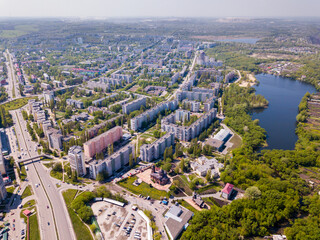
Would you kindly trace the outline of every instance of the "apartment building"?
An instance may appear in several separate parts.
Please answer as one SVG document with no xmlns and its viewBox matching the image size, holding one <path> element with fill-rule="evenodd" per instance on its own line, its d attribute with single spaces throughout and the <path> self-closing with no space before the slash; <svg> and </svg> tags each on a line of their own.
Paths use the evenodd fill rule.
<svg viewBox="0 0 320 240">
<path fill-rule="evenodd" d="M 105 97 L 99 99 L 92 102 L 93 105 L 97 106 L 101 106 L 103 101 L 106 99 L 115 97 L 119 94 L 118 93 L 114 93 L 114 94 L 109 95 Z"/>
<path fill-rule="evenodd" d="M 200 102 L 195 101 L 191 101 L 186 99 L 182 101 L 184 105 L 185 104 L 188 110 L 189 108 L 191 112 L 199 112 L 200 110 Z"/>
<path fill-rule="evenodd" d="M 5 160 L 2 153 L 0 153 L 0 175 L 2 175 L 6 174 L 6 169 Z"/>
<path fill-rule="evenodd" d="M 82 109 L 84 106 L 83 102 L 76 100 L 70 99 L 66 99 L 66 101 L 67 105 L 72 106 L 77 108 Z"/>
<path fill-rule="evenodd" d="M 124 115 L 121 114 L 117 115 L 117 116 L 103 122 L 87 130 L 87 131 L 89 138 L 90 138 L 94 137 L 98 135 L 100 129 L 104 128 L 108 123 L 112 123 L 113 122 L 118 118 L 123 116 Z"/>
<path fill-rule="evenodd" d="M 54 92 L 52 91 L 44 91 L 43 94 L 44 102 L 46 103 L 50 103 L 53 99 L 54 101 Z"/>
<path fill-rule="evenodd" d="M 3 201 L 7 196 L 7 192 L 5 187 L 5 183 L 4 183 L 2 175 L 0 173 L 0 200 Z"/>
<path fill-rule="evenodd" d="M 109 156 L 103 160 L 94 160 L 93 162 L 89 163 L 89 170 L 90 178 L 95 179 L 96 179 L 98 174 L 103 171 L 107 172 L 108 176 L 112 176 L 115 172 L 122 168 L 129 163 L 130 156 L 131 154 L 133 159 L 135 155 L 135 145 L 133 144 L 128 144 L 116 152 Z"/>
<path fill-rule="evenodd" d="M 155 118 L 158 114 L 159 113 L 166 110 L 171 110 L 171 111 L 175 110 L 178 106 L 178 101 L 176 100 L 172 100 L 174 101 L 165 102 L 158 105 L 139 115 L 134 118 L 131 119 L 131 129 L 135 131 L 141 128 L 143 123 L 145 122 L 147 123 L 155 119 Z"/>
<path fill-rule="evenodd" d="M 183 101 L 185 99 L 191 100 L 191 101 L 195 100 L 197 101 L 204 102 L 205 100 L 214 96 L 214 90 L 212 89 L 198 88 L 194 87 L 193 86 L 192 91 L 178 91 L 176 95 L 177 98 L 179 102 Z"/>
<path fill-rule="evenodd" d="M 100 135 L 92 139 L 91 139 L 83 144 L 84 150 L 84 155 L 89 158 L 91 158 L 97 154 L 98 153 L 100 153 L 106 148 L 110 145 L 117 141 L 119 141 L 122 137 L 123 133 L 122 131 L 122 127 L 118 126 L 115 127 Z"/>
<path fill-rule="evenodd" d="M 46 134 L 49 144 L 49 145 L 52 149 L 61 150 L 62 148 L 62 139 L 63 137 L 60 130 L 53 128 L 50 127 L 46 129 Z"/>
<path fill-rule="evenodd" d="M 140 147 L 140 158 L 141 160 L 146 162 L 150 162 L 155 159 L 158 159 L 162 157 L 164 152 L 166 148 L 174 145 L 175 136 L 173 132 L 169 132 L 167 133 L 159 139 L 154 142 L 155 143 L 149 144 L 145 144 Z"/>
<path fill-rule="evenodd" d="M 41 88 L 45 90 L 51 90 L 52 88 L 50 84 L 45 83 L 41 83 Z"/>
<path fill-rule="evenodd" d="M 178 72 L 176 73 L 171 77 L 171 81 L 169 82 L 169 86 L 171 86 L 176 83 L 180 76 L 180 73 Z"/>
<path fill-rule="evenodd" d="M 213 121 L 215 119 L 216 113 L 216 109 L 211 109 L 211 110 L 203 115 L 195 122 L 189 126 L 180 126 L 176 124 L 177 119 L 175 113 L 173 113 L 169 115 L 161 120 L 161 129 L 164 131 L 168 132 L 172 132 L 174 133 L 176 138 L 183 141 L 190 141 L 195 138 L 199 136 L 202 131 L 209 127 L 209 126 Z"/>
<path fill-rule="evenodd" d="M 123 105 L 122 108 L 123 115 L 124 114 L 128 114 L 136 110 L 139 110 L 143 105 L 145 108 L 146 104 L 146 99 L 148 98 L 144 97 L 140 97 L 142 98 L 139 98 L 133 101 Z"/>
<path fill-rule="evenodd" d="M 110 77 L 117 79 L 125 80 L 127 83 L 131 83 L 132 81 L 132 77 L 130 75 L 124 74 L 114 73 L 110 75 L 112 76 Z"/>
<path fill-rule="evenodd" d="M 69 149 L 68 154 L 71 170 L 76 171 L 78 176 L 84 176 L 86 173 L 86 171 L 84 159 L 84 155 L 82 149 L 82 147 L 78 146 L 73 146 Z"/>
</svg>

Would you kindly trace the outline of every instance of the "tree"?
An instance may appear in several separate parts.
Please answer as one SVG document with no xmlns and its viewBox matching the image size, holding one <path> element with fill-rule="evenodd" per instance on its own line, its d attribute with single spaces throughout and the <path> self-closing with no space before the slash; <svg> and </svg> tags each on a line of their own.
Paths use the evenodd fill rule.
<svg viewBox="0 0 320 240">
<path fill-rule="evenodd" d="M 180 162 L 180 168 L 183 173 L 185 170 L 185 162 L 183 158 Z"/>
<path fill-rule="evenodd" d="M 53 167 L 52 170 L 56 172 L 62 172 L 62 166 L 61 162 L 56 163 Z"/>
<path fill-rule="evenodd" d="M 163 167 L 161 168 L 167 172 L 169 172 L 170 171 L 172 166 L 171 163 L 168 162 L 166 163 L 162 166 Z"/>
<path fill-rule="evenodd" d="M 210 182 L 211 180 L 211 170 L 210 168 L 207 172 L 206 177 L 207 182 Z"/>
<path fill-rule="evenodd" d="M 261 197 L 261 192 L 258 187 L 254 186 L 250 186 L 252 187 L 248 187 L 245 192 L 245 196 L 250 199 L 257 199 Z"/>
<path fill-rule="evenodd" d="M 78 182 L 78 175 L 77 171 L 72 171 L 72 181 L 74 182 Z"/>
</svg>

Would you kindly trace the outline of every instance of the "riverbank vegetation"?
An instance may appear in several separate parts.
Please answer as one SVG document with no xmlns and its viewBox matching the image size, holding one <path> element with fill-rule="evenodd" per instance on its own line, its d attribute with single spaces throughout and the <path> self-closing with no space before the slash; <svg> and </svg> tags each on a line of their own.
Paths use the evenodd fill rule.
<svg viewBox="0 0 320 240">
<path fill-rule="evenodd" d="M 320 219 L 319 215 L 320 203 L 320 198 L 317 193 L 319 189 L 318 180 L 320 184 L 320 171 L 316 169 L 320 166 L 320 153 L 311 149 L 284 150 L 263 150 L 259 153 L 255 151 L 259 149 L 265 141 L 265 132 L 257 120 L 252 120 L 248 113 L 255 104 L 268 104 L 263 97 L 254 97 L 254 90 L 231 85 L 224 93 L 222 100 L 223 108 L 226 118 L 224 122 L 242 136 L 244 143 L 241 147 L 232 151 L 233 157 L 225 160 L 225 168 L 221 170 L 221 180 L 226 183 L 231 183 L 243 190 L 248 190 L 243 198 L 235 200 L 230 204 L 222 207 L 218 207 L 196 213 L 186 231 L 182 236 L 182 239 L 238 239 L 268 236 L 272 234 L 286 234 L 289 239 L 316 239 L 319 235 Z M 317 179 L 316 185 L 308 183 L 311 179 L 301 174 L 302 169 L 310 170 Z M 306 110 L 305 103 L 307 96 L 299 107 L 301 112 Z M 256 190 L 254 196 L 250 196 L 251 188 Z"/>
<path fill-rule="evenodd" d="M 299 112 L 296 118 L 297 120 L 297 125 L 296 132 L 299 138 L 296 144 L 296 149 L 305 149 L 313 151 L 320 151 L 320 93 L 312 94 L 306 93 L 302 99 L 299 105 Z"/>
<path fill-rule="evenodd" d="M 240 87 L 233 83 L 230 87 L 225 89 L 223 94 L 222 99 L 223 110 L 226 117 L 224 123 L 229 126 L 242 136 L 246 149 L 254 150 L 259 148 L 265 143 L 266 135 L 265 130 L 259 126 L 259 120 L 252 120 L 248 113 L 251 109 L 256 108 L 260 108 L 268 106 L 268 101 L 261 95 L 255 95 L 255 90 L 252 88 L 244 88 Z"/>
</svg>

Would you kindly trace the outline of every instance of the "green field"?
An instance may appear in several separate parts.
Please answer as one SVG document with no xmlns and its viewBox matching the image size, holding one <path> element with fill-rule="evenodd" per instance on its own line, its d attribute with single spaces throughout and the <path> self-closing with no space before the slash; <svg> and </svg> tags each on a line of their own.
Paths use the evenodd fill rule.
<svg viewBox="0 0 320 240">
<path fill-rule="evenodd" d="M 89 229 L 86 225 L 86 224 L 81 221 L 81 220 L 75 212 L 70 206 L 77 193 L 77 190 L 73 189 L 70 189 L 63 192 L 63 197 L 67 206 L 68 211 L 76 236 L 77 240 L 93 240 L 93 238 Z"/>
<path fill-rule="evenodd" d="M 38 28 L 36 26 L 32 25 L 17 25 L 11 30 L 4 30 L 0 31 L 0 37 L 3 38 L 12 38 L 19 37 L 25 35 L 29 33 L 38 31 Z"/>
<path fill-rule="evenodd" d="M 204 194 L 208 194 L 213 193 L 209 191 L 212 189 L 213 189 L 218 192 L 218 191 L 222 189 L 222 187 L 217 183 L 213 183 L 211 184 L 210 184 L 201 188 L 200 187 L 197 191 L 197 193 L 202 194 L 200 193 Z"/>
<path fill-rule="evenodd" d="M 167 191 L 162 191 L 155 188 L 149 186 L 147 183 L 143 182 L 138 186 L 133 185 L 133 182 L 138 178 L 136 177 L 130 177 L 132 178 L 127 178 L 122 180 L 117 183 L 118 184 L 123 187 L 127 189 L 137 195 L 141 194 L 145 196 L 150 196 L 151 198 L 159 200 L 164 197 L 169 197 L 169 193 L 165 192 Z"/>
<path fill-rule="evenodd" d="M 179 182 L 178 186 L 176 186 L 188 195 L 191 196 L 193 193 L 194 192 L 190 189 L 189 184 L 186 177 L 183 175 L 181 176 L 177 176 L 173 178 L 173 180 L 177 180 L 177 182 Z"/>
<path fill-rule="evenodd" d="M 28 232 L 27 230 L 27 236 L 30 235 L 30 239 L 40 239 L 40 233 L 39 226 L 36 209 L 35 207 L 28 207 L 30 208 L 26 208 L 30 211 L 35 210 L 33 214 L 29 217 L 30 228 Z M 22 213 L 24 209 L 20 212 L 20 217 L 24 219 L 25 223 L 27 223 L 27 217 Z M 31 199 L 30 203 L 32 201 Z"/>
<path fill-rule="evenodd" d="M 25 189 L 21 196 L 21 199 L 23 199 L 27 197 L 32 195 L 32 193 L 30 185 L 28 185 Z"/>
<path fill-rule="evenodd" d="M 5 108 L 5 110 L 11 111 L 9 110 L 15 110 L 20 108 L 26 105 L 30 99 L 37 99 L 37 97 L 25 97 L 27 98 L 22 98 L 11 101 L 7 103 L 1 105 Z"/>
<path fill-rule="evenodd" d="M 20 178 L 22 181 L 26 181 L 25 180 L 27 176 L 26 170 L 24 165 L 21 166 L 20 174 Z"/>
<path fill-rule="evenodd" d="M 34 214 L 29 217 L 30 229 L 30 239 L 40 239 L 40 234 L 38 221 L 36 212 L 35 214 Z"/>
<path fill-rule="evenodd" d="M 183 199 L 181 200 L 177 200 L 178 203 L 182 206 L 195 213 L 199 211 L 197 210 L 192 206 L 184 200 Z"/>
</svg>

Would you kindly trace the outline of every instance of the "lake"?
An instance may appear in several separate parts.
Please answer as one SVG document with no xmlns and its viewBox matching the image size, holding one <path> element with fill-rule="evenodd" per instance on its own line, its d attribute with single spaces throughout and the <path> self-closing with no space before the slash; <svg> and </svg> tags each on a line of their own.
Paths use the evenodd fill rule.
<svg viewBox="0 0 320 240">
<path fill-rule="evenodd" d="M 219 40 L 217 41 L 226 42 L 232 42 L 243 43 L 254 44 L 259 40 L 261 39 L 255 38 L 240 38 L 238 39 L 229 39 Z"/>
<path fill-rule="evenodd" d="M 252 118 L 260 120 L 260 126 L 264 128 L 267 132 L 267 140 L 268 146 L 264 149 L 279 149 L 290 150 L 294 149 L 298 137 L 295 133 L 296 123 L 296 116 L 298 113 L 298 106 L 302 98 L 306 92 L 314 93 L 316 90 L 312 85 L 298 81 L 290 79 L 267 74 L 260 74 L 255 76 L 260 83 L 261 84 L 255 86 L 256 94 L 262 94 L 269 102 L 269 106 L 265 109 L 257 109 L 252 112 Z"/>
</svg>

